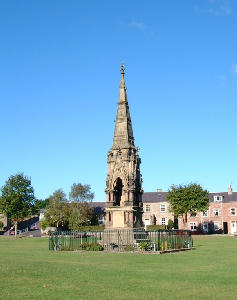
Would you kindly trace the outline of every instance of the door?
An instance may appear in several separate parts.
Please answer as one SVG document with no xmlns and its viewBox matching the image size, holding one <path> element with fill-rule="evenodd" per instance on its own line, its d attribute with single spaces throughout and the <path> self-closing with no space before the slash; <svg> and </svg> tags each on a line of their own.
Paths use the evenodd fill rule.
<svg viewBox="0 0 237 300">
<path fill-rule="evenodd" d="M 204 233 L 208 233 L 208 224 L 209 223 L 205 222 L 203 224 L 203 231 Z"/>
<path fill-rule="evenodd" d="M 228 222 L 223 222 L 223 226 L 224 234 L 228 234 Z"/>
<path fill-rule="evenodd" d="M 231 224 L 231 231 L 232 235 L 234 233 L 236 233 L 236 221 L 232 221 Z"/>
<path fill-rule="evenodd" d="M 150 219 L 145 219 L 145 230 L 146 230 L 148 225 L 150 225 Z"/>
</svg>

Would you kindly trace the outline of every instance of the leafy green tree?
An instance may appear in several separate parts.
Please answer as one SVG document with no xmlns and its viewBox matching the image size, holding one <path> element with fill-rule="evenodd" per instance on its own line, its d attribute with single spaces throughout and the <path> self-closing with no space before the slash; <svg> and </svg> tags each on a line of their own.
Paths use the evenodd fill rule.
<svg viewBox="0 0 237 300">
<path fill-rule="evenodd" d="M 79 182 L 78 184 L 74 183 L 71 188 L 71 193 L 70 191 L 69 196 L 71 209 L 69 221 L 69 228 L 72 230 L 79 230 L 80 227 L 83 226 L 90 224 L 94 221 L 94 211 L 90 204 L 94 197 L 94 193 L 90 191 L 92 190 L 91 189 L 90 185 L 83 185 Z"/>
<path fill-rule="evenodd" d="M 69 193 L 69 197 L 70 201 L 77 203 L 91 202 L 92 201 L 94 197 L 94 193 L 90 191 L 92 190 L 91 189 L 90 185 L 84 184 L 86 185 L 82 185 L 81 183 L 76 184 L 75 182 L 71 187 L 71 192 Z"/>
<path fill-rule="evenodd" d="M 35 209 L 34 204 L 35 203 L 34 190 L 31 184 L 31 180 L 22 173 L 18 173 L 18 174 L 10 176 L 1 190 L 0 205 L 0 211 L 8 217 L 14 222 L 15 228 L 15 235 L 17 235 L 17 228 L 18 222 L 26 217 L 35 213 Z"/>
<path fill-rule="evenodd" d="M 191 183 L 189 185 L 184 185 L 172 186 L 168 192 L 166 197 L 170 205 L 170 211 L 174 213 L 174 217 L 183 216 L 184 221 L 187 221 L 187 213 L 194 214 L 197 212 L 206 211 L 209 206 L 209 202 L 208 191 L 203 189 L 199 184 Z"/>
<path fill-rule="evenodd" d="M 83 219 L 79 209 L 76 207 L 72 207 L 70 212 L 69 221 L 69 226 L 68 224 L 69 229 L 75 231 L 80 230 L 80 228 L 84 225 L 83 223 Z"/>
<path fill-rule="evenodd" d="M 41 209 L 46 209 L 46 208 L 49 204 L 50 200 L 51 199 L 47 198 L 43 200 L 36 199 L 35 202 L 35 208 L 38 213 Z"/>
<path fill-rule="evenodd" d="M 49 205 L 48 205 L 44 215 L 46 222 L 47 222 L 53 226 L 56 226 L 57 228 L 61 227 L 67 227 L 69 218 L 70 210 L 69 204 L 65 194 L 61 189 L 59 189 L 54 192 L 52 196 L 49 197 Z"/>
</svg>

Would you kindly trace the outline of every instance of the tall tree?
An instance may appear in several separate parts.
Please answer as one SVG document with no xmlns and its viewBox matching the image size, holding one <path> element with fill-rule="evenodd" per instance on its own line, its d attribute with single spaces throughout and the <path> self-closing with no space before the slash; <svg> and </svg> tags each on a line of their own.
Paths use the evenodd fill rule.
<svg viewBox="0 0 237 300">
<path fill-rule="evenodd" d="M 199 184 L 189 183 L 191 184 L 185 185 L 172 186 L 168 192 L 166 197 L 170 205 L 170 211 L 174 213 L 174 217 L 183 216 L 184 221 L 187 221 L 187 213 L 194 214 L 197 212 L 206 211 L 209 206 L 209 202 L 208 191 L 203 189 Z"/>
<path fill-rule="evenodd" d="M 34 201 L 35 203 L 34 190 L 31 184 L 31 180 L 22 173 L 18 173 L 18 174 L 10 176 L 1 190 L 0 205 L 0 211 L 4 213 L 6 216 L 11 218 L 15 225 L 15 237 L 17 234 L 17 226 L 19 221 L 32 214 L 35 212 Z"/>
<path fill-rule="evenodd" d="M 91 189 L 90 185 L 85 184 L 85 185 L 78 183 L 79 184 L 74 183 L 71 187 L 71 192 L 70 190 L 69 197 L 70 201 L 78 203 L 89 202 L 91 202 L 92 201 L 94 197 L 94 193 L 90 191 L 92 190 Z"/>
<path fill-rule="evenodd" d="M 50 200 L 51 199 L 47 198 L 43 200 L 37 199 L 35 201 L 35 208 L 37 211 L 37 213 L 39 213 L 41 209 L 46 209 L 46 208 L 49 204 Z"/>
<path fill-rule="evenodd" d="M 94 193 L 90 191 L 92 190 L 91 189 L 90 185 L 84 185 L 80 183 L 76 184 L 77 183 L 74 183 L 71 188 L 71 192 L 69 194 L 69 198 L 71 202 L 71 212 L 69 220 L 69 228 L 72 230 L 78 230 L 81 226 L 90 224 L 94 216 L 94 211 L 90 204 L 94 197 Z"/>
<path fill-rule="evenodd" d="M 44 215 L 45 218 L 48 223 L 49 224 L 57 227 L 58 228 L 67 226 L 68 222 L 69 214 L 69 206 L 68 201 L 64 192 L 60 189 L 59 189 L 54 192 L 52 196 L 49 197 L 49 204 Z"/>
</svg>

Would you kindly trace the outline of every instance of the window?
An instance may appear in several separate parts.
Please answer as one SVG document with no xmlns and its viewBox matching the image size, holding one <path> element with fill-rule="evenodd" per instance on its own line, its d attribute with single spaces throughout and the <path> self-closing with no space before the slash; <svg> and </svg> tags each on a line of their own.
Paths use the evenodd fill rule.
<svg viewBox="0 0 237 300">
<path fill-rule="evenodd" d="M 214 202 L 221 202 L 223 197 L 218 195 L 214 196 Z"/>
<path fill-rule="evenodd" d="M 214 216 L 219 216 L 219 209 L 218 208 L 214 208 L 213 212 Z"/>
<path fill-rule="evenodd" d="M 204 222 L 202 226 L 203 228 L 203 232 L 206 232 L 207 234 L 208 230 L 208 222 Z"/>
<path fill-rule="evenodd" d="M 160 207 L 160 212 L 166 212 L 166 205 L 165 204 L 161 204 Z"/>
<path fill-rule="evenodd" d="M 196 217 L 197 213 L 194 211 L 193 211 L 190 213 L 190 217 Z"/>
<path fill-rule="evenodd" d="M 217 231 L 219 230 L 219 222 L 214 222 L 214 230 Z"/>
<path fill-rule="evenodd" d="M 236 214 L 235 208 L 231 208 L 230 211 L 231 216 L 235 216 Z"/>
<path fill-rule="evenodd" d="M 162 225 L 166 225 L 166 218 L 161 218 L 161 223 Z"/>
<path fill-rule="evenodd" d="M 208 211 L 204 211 L 203 213 L 202 211 L 202 216 L 204 217 L 208 217 Z"/>
<path fill-rule="evenodd" d="M 196 231 L 197 229 L 196 224 L 197 223 L 194 222 L 190 223 L 190 230 L 192 231 Z"/>
<path fill-rule="evenodd" d="M 146 213 L 147 212 L 151 212 L 151 206 L 150 205 L 146 205 L 145 208 Z"/>
</svg>

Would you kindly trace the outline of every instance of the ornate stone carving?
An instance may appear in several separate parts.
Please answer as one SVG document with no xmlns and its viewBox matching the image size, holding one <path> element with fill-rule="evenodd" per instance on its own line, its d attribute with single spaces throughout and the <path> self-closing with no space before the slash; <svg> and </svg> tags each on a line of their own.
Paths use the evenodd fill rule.
<svg viewBox="0 0 237 300">
<path fill-rule="evenodd" d="M 140 171 L 140 165 L 141 161 L 138 154 L 139 149 L 135 147 L 131 120 L 127 98 L 126 89 L 124 78 L 124 68 L 122 64 L 121 69 L 120 92 L 115 126 L 113 142 L 112 148 L 107 152 L 108 174 L 106 180 L 106 185 L 107 201 L 111 203 L 106 203 L 106 213 L 109 217 L 105 219 L 110 219 L 110 223 L 106 221 L 106 228 L 113 228 L 118 227 L 127 228 L 140 227 L 142 218 L 142 181 Z"/>
</svg>

